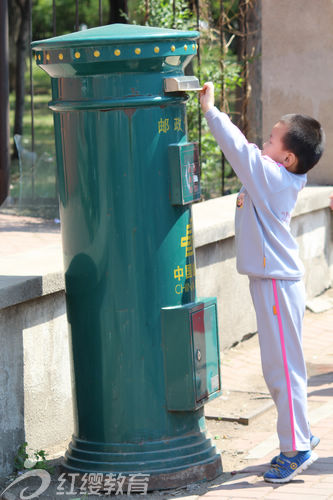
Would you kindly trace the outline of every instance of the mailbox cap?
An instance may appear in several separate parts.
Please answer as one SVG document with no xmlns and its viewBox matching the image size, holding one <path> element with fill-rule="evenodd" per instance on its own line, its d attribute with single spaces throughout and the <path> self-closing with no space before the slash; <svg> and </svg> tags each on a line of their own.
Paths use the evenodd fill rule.
<svg viewBox="0 0 333 500">
<path fill-rule="evenodd" d="M 72 33 L 39 41 L 32 42 L 32 48 L 36 50 L 44 48 L 56 48 L 77 46 L 106 45 L 121 44 L 137 42 L 148 42 L 167 40 L 189 39 L 194 40 L 200 36 L 199 32 L 195 31 L 187 31 L 126 24 L 113 24 L 104 26 L 93 28 Z"/>
<path fill-rule="evenodd" d="M 174 67 L 185 67 L 197 51 L 196 39 L 201 35 L 196 31 L 186 31 L 125 24 L 113 24 L 105 26 L 84 30 L 61 36 L 35 42 L 31 44 L 35 54 L 35 60 L 50 76 L 55 77 L 115 72 L 146 70 L 153 67 L 158 68 L 164 62 Z"/>
</svg>

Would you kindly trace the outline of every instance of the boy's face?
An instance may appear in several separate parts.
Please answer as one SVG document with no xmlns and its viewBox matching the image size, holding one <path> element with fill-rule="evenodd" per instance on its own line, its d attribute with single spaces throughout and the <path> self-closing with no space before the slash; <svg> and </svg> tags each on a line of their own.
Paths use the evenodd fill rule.
<svg viewBox="0 0 333 500">
<path fill-rule="evenodd" d="M 288 152 L 285 148 L 283 142 L 283 138 L 285 134 L 288 130 L 288 126 L 284 123 L 279 122 L 274 125 L 270 137 L 268 141 L 264 143 L 262 151 L 262 155 L 267 155 L 273 160 L 286 166 L 285 163 L 285 159 L 287 158 Z"/>
</svg>

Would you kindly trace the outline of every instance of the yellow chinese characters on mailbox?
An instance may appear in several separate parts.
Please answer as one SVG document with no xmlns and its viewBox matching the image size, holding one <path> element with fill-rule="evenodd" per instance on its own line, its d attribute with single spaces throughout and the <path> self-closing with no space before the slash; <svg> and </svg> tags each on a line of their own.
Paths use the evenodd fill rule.
<svg viewBox="0 0 333 500">
<path fill-rule="evenodd" d="M 192 226 L 192 219 L 190 219 L 190 223 L 186 225 L 186 235 L 181 237 L 180 242 L 180 246 L 185 249 L 185 256 L 187 260 L 185 266 L 178 265 L 173 271 L 174 275 L 174 279 L 178 281 L 175 287 L 175 293 L 179 295 L 184 292 L 189 292 L 190 290 L 194 290 L 195 282 L 194 283 L 195 273 L 194 251 L 193 247 Z"/>
<path fill-rule="evenodd" d="M 158 122 L 158 133 L 160 134 L 162 133 L 166 134 L 170 129 L 170 122 L 169 124 L 170 119 L 168 118 L 161 118 Z M 183 131 L 182 125 L 182 121 L 180 117 L 175 117 L 173 120 L 173 131 Z"/>
</svg>

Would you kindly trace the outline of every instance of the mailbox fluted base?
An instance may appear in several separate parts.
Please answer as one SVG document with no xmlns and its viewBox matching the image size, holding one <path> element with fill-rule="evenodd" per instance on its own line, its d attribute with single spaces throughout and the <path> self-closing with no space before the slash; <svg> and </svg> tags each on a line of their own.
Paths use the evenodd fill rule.
<svg viewBox="0 0 333 500">
<path fill-rule="evenodd" d="M 135 474 L 142 474 L 149 475 L 148 489 L 166 489 L 188 484 L 195 481 L 215 479 L 222 471 L 221 456 L 209 438 L 202 434 L 198 434 L 181 438 L 132 444 L 118 444 L 94 443 L 73 438 L 66 453 L 63 468 L 66 472 L 83 474 L 88 473 L 97 473 L 129 476 Z"/>
<path fill-rule="evenodd" d="M 202 464 L 186 468 L 173 473 L 151 475 L 148 486 L 148 490 L 154 490 L 175 488 L 187 485 L 196 482 L 213 480 L 222 473 L 222 463 L 220 454 L 217 454 L 209 461 Z"/>
</svg>

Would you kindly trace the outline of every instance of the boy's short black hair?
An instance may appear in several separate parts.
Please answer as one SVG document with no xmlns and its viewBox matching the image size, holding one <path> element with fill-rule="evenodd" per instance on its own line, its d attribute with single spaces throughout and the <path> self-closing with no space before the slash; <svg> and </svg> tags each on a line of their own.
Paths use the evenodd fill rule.
<svg viewBox="0 0 333 500">
<path fill-rule="evenodd" d="M 295 154 L 298 160 L 297 169 L 296 174 L 303 174 L 309 171 L 318 162 L 322 155 L 324 150 L 325 134 L 319 122 L 313 118 L 309 116 L 301 114 L 286 114 L 279 121 L 288 125 L 288 130 L 284 136 L 283 141 L 285 148 Z"/>
</svg>

